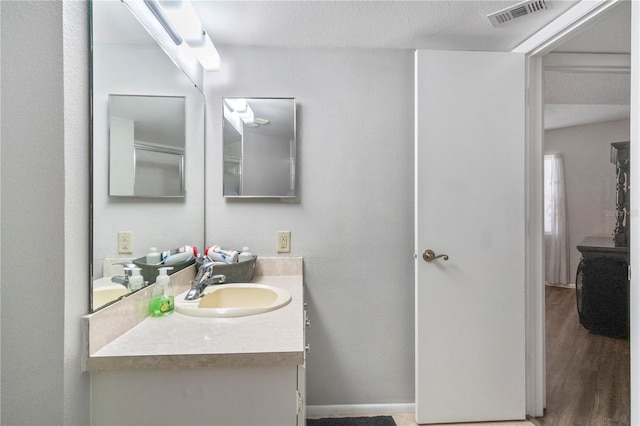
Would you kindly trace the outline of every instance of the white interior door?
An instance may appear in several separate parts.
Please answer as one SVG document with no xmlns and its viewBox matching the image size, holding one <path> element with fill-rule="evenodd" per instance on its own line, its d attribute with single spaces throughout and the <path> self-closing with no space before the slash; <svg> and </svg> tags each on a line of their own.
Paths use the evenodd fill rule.
<svg viewBox="0 0 640 426">
<path fill-rule="evenodd" d="M 525 178 L 525 59 L 523 54 L 496 52 L 417 51 L 416 56 L 416 351 L 416 418 L 419 423 L 434 423 L 525 419 L 525 302 L 524 298 Z M 428 262 L 423 259 L 425 249 L 450 256 Z"/>
</svg>

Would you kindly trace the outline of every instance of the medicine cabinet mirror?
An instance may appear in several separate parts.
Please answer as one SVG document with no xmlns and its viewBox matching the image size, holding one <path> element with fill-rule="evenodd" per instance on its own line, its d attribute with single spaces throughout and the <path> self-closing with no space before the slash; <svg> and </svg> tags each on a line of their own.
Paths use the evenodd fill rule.
<svg viewBox="0 0 640 426">
<path fill-rule="evenodd" d="M 294 98 L 223 98 L 223 197 L 286 198 L 296 197 L 296 103 Z"/>
<path fill-rule="evenodd" d="M 124 278 L 123 264 L 145 257 L 152 246 L 162 251 L 186 245 L 204 247 L 204 143 L 205 109 L 204 96 L 141 25 L 123 1 L 91 1 L 92 136 L 91 263 L 90 311 L 94 311 L 132 293 L 131 287 Z M 119 235 L 124 235 L 127 243 L 121 248 Z M 125 134 L 124 139 L 117 138 L 118 134 Z"/>
<path fill-rule="evenodd" d="M 113 95 L 109 95 L 109 195 L 114 196 L 164 197 L 184 197 L 185 115 L 185 97 Z"/>
</svg>

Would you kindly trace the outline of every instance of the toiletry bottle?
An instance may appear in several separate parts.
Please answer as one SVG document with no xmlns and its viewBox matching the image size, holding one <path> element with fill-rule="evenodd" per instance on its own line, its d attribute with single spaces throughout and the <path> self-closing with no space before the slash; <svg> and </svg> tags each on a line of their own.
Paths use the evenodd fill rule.
<svg viewBox="0 0 640 426">
<path fill-rule="evenodd" d="M 165 316 L 174 312 L 174 295 L 170 279 L 166 271 L 174 268 L 170 267 L 163 267 L 159 269 L 159 274 L 156 280 L 156 284 L 152 296 L 150 304 L 150 315 L 153 317 Z"/>
<path fill-rule="evenodd" d="M 238 252 L 235 250 L 230 250 L 224 249 L 217 245 L 213 245 L 215 246 L 209 247 L 205 250 L 205 254 L 210 257 L 214 261 L 223 261 L 229 263 L 234 263 L 238 261 Z"/>
<path fill-rule="evenodd" d="M 242 252 L 238 255 L 238 262 L 246 261 L 251 259 L 253 258 L 253 254 L 249 251 L 249 247 L 246 246 L 242 248 Z"/>
<path fill-rule="evenodd" d="M 132 274 L 129 278 L 129 287 L 131 291 L 135 291 L 140 289 L 145 286 L 144 285 L 144 280 L 142 276 L 143 275 L 140 275 L 141 268 L 136 267 L 131 269 Z"/>
<path fill-rule="evenodd" d="M 151 247 L 149 252 L 146 257 L 146 262 L 148 265 L 152 265 L 159 264 L 161 261 L 161 253 L 159 252 L 158 251 L 156 247 Z"/>
<path fill-rule="evenodd" d="M 162 252 L 161 257 L 162 262 L 167 265 L 173 265 L 177 263 L 185 261 L 197 256 L 197 248 L 190 246 L 183 246 L 176 249 L 166 251 Z M 171 258 L 168 262 L 166 261 Z"/>
</svg>

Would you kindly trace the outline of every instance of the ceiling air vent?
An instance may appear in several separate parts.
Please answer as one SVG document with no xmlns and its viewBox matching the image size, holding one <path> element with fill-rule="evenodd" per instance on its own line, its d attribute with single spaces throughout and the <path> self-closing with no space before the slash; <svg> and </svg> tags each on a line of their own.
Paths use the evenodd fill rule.
<svg viewBox="0 0 640 426">
<path fill-rule="evenodd" d="M 544 11 L 548 8 L 545 0 L 529 0 L 517 4 L 486 16 L 494 27 L 504 24 L 514 19 L 523 17 L 535 13 Z"/>
</svg>

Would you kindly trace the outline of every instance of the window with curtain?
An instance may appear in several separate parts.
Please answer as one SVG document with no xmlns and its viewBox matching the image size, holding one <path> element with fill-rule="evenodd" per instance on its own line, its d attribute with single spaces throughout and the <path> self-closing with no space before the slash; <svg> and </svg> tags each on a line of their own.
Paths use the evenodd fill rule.
<svg viewBox="0 0 640 426">
<path fill-rule="evenodd" d="M 551 284 L 566 284 L 570 282 L 569 275 L 568 230 L 566 200 L 563 159 L 561 154 L 544 155 L 544 206 L 545 254 L 545 280 Z"/>
</svg>

